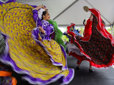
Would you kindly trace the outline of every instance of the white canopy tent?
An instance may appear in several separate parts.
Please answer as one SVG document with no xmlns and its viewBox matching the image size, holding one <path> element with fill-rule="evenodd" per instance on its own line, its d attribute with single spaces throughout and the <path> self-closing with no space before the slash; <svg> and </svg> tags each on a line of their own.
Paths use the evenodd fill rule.
<svg viewBox="0 0 114 85">
<path fill-rule="evenodd" d="M 46 6 L 49 10 L 51 17 L 51 19 L 55 19 L 53 20 L 57 21 L 58 25 L 61 26 L 66 26 L 73 22 L 74 23 L 78 26 L 83 26 L 83 20 L 89 17 L 90 15 L 90 13 L 86 13 L 83 9 L 83 6 L 88 6 L 90 8 L 95 8 L 99 10 L 101 14 L 103 20 L 105 21 L 106 25 L 106 26 L 110 26 L 114 25 L 114 10 L 113 12 L 114 6 L 114 0 L 17 0 L 17 2 L 18 2 L 34 5 L 42 5 L 40 4 L 46 5 Z M 112 29 L 112 33 L 114 33 L 114 29 Z"/>
</svg>

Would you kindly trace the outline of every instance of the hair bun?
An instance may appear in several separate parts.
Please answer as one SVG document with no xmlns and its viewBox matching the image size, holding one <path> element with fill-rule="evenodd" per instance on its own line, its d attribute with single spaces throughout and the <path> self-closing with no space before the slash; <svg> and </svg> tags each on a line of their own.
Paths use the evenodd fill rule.
<svg viewBox="0 0 114 85">
<path fill-rule="evenodd" d="M 84 6 L 83 8 L 87 13 L 89 10 L 88 6 Z"/>
</svg>

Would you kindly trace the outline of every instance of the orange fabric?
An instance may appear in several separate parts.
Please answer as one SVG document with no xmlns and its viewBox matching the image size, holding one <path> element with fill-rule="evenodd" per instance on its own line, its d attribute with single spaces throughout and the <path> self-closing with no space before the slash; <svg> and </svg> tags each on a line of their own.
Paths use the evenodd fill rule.
<svg viewBox="0 0 114 85">
<path fill-rule="evenodd" d="M 17 81 L 15 77 L 11 77 L 12 79 L 12 85 L 16 85 L 17 83 Z"/>
<path fill-rule="evenodd" d="M 1 71 L 0 72 L 0 76 L 4 77 L 7 76 L 11 76 L 12 73 L 11 72 Z"/>
<path fill-rule="evenodd" d="M 11 77 L 12 73 L 10 72 L 4 71 L 0 71 L 0 75 L 1 77 L 5 77 L 10 76 L 12 79 L 12 85 L 16 85 L 17 84 L 17 80 L 13 77 Z"/>
</svg>

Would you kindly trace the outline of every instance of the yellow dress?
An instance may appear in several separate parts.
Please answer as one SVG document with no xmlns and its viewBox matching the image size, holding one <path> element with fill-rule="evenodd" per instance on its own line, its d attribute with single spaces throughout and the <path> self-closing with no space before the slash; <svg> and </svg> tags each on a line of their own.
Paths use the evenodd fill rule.
<svg viewBox="0 0 114 85">
<path fill-rule="evenodd" d="M 57 80 L 62 77 L 63 77 L 63 83 L 67 84 L 68 83 L 72 80 L 74 73 L 73 69 L 69 69 L 67 68 L 67 64 L 65 56 L 66 56 L 65 54 L 58 43 L 57 42 L 53 40 L 49 41 L 46 40 L 42 41 L 41 42 L 45 48 L 45 49 L 40 45 L 36 43 L 32 36 L 32 31 L 36 25 L 33 19 L 32 6 L 15 2 L 11 2 L 6 4 L 0 5 L 0 30 L 9 37 L 7 41 L 9 50 L 8 51 L 9 54 L 2 59 L 0 59 L 2 61 L 4 61 L 12 66 L 14 70 L 15 71 L 20 74 L 27 74 L 27 76 L 24 76 L 24 79 L 28 80 L 31 84 L 47 84 Z"/>
</svg>

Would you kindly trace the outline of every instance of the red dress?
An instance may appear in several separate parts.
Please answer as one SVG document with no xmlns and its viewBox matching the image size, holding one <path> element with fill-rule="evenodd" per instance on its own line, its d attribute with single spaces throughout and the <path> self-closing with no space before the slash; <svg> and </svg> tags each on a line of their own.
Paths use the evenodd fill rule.
<svg viewBox="0 0 114 85">
<path fill-rule="evenodd" d="M 102 21 L 99 11 L 95 9 L 89 9 L 93 15 L 93 19 L 91 22 L 89 18 L 85 27 L 84 33 L 84 37 L 80 38 L 81 39 L 76 39 L 74 33 L 73 34 L 70 30 L 70 32 L 66 31 L 69 33 L 73 35 L 73 36 L 72 39 L 73 37 L 72 41 L 75 45 L 79 47 L 80 51 L 87 59 L 91 64 L 93 66 L 99 68 L 104 67 L 108 67 L 114 65 L 114 41 L 113 37 L 105 28 L 104 23 L 103 25 Z M 84 59 L 80 57 L 81 60 L 85 60 Z"/>
<path fill-rule="evenodd" d="M 86 60 L 90 62 L 91 63 L 90 59 L 88 58 L 84 55 L 80 55 L 73 51 L 71 51 L 68 53 L 70 57 L 71 56 L 72 56 L 76 58 L 77 60 L 78 58 L 78 60 L 77 64 L 81 64 L 82 61 Z M 74 41 L 75 39 L 76 40 L 75 36 L 76 38 L 76 34 L 75 33 L 71 31 L 71 27 L 75 25 L 76 24 L 73 24 L 67 27 L 67 33 L 71 35 L 72 36 L 70 42 L 71 44 L 75 44 Z M 86 39 L 87 35 L 88 34 L 85 34 L 86 33 L 87 33 L 87 29 L 88 31 L 87 26 L 89 26 L 87 23 L 84 33 L 84 34 L 85 37 L 81 37 L 83 40 Z M 79 45 L 77 45 L 78 49 L 79 47 Z M 90 19 L 88 22 L 89 24 Z M 75 42 L 76 42 L 77 41 L 75 41 Z M 78 43 L 77 42 L 77 44 L 78 44 Z M 80 50 L 81 49 L 79 49 L 79 50 Z"/>
</svg>

